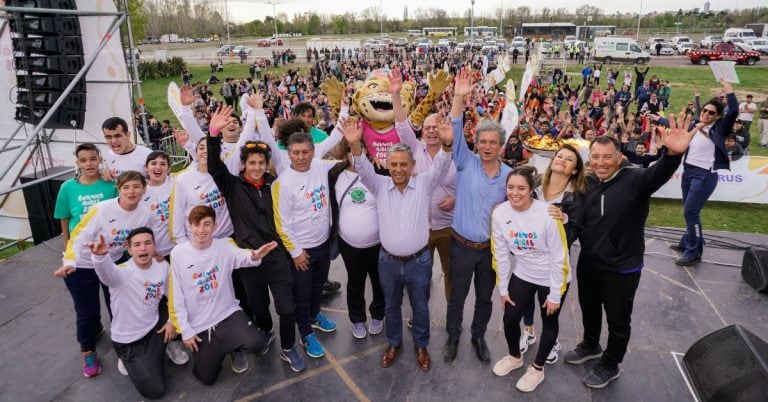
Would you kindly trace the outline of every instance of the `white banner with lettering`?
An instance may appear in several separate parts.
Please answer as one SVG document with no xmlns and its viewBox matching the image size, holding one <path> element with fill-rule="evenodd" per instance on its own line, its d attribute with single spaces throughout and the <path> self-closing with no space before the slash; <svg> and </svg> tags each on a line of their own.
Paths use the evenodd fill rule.
<svg viewBox="0 0 768 402">
<path fill-rule="evenodd" d="M 730 163 L 731 170 L 719 170 L 718 175 L 718 185 L 709 200 L 733 202 L 768 204 L 768 157 L 754 156 L 745 156 L 740 159 Z M 681 183 L 683 167 L 682 163 L 670 180 L 655 193 L 653 197 L 663 198 L 682 199 Z"/>
</svg>

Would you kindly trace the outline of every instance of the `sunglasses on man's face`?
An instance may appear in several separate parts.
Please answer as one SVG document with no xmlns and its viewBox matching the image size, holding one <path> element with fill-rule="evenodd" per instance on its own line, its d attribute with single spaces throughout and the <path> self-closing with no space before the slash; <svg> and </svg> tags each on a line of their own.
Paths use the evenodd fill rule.
<svg viewBox="0 0 768 402">
<path fill-rule="evenodd" d="M 715 110 L 710 109 L 706 108 L 703 108 L 701 112 L 701 113 L 706 114 L 713 116 L 717 115 L 717 111 Z"/>
</svg>

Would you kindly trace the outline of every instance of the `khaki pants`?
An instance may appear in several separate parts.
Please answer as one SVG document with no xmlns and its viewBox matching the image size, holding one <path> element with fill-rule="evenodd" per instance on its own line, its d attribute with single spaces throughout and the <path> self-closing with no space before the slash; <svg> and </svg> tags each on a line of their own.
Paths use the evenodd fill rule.
<svg viewBox="0 0 768 402">
<path fill-rule="evenodd" d="M 758 119 L 758 132 L 760 140 L 760 145 L 763 146 L 768 146 L 768 119 Z"/>
<path fill-rule="evenodd" d="M 431 254 L 433 255 L 436 248 L 439 254 L 441 267 L 443 274 L 445 292 L 446 302 L 449 301 L 451 289 L 451 283 L 449 273 L 449 265 L 450 243 L 452 237 L 451 228 L 447 226 L 447 228 L 436 230 L 430 230 L 428 244 L 429 249 Z"/>
</svg>

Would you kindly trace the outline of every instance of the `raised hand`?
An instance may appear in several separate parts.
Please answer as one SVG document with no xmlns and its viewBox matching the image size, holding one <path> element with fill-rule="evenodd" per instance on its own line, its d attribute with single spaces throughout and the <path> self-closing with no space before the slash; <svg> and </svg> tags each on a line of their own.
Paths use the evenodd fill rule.
<svg viewBox="0 0 768 402">
<path fill-rule="evenodd" d="M 442 118 L 437 123 L 437 132 L 438 136 L 443 144 L 447 146 L 451 146 L 453 142 L 453 126 L 451 122 L 450 118 Z"/>
<path fill-rule="evenodd" d="M 103 236 L 100 233 L 98 242 L 91 242 L 87 244 L 92 254 L 102 256 L 107 254 L 109 250 L 108 246 L 107 246 Z"/>
<path fill-rule="evenodd" d="M 224 105 L 218 107 L 216 112 L 212 115 L 210 120 L 209 127 L 220 131 L 229 124 L 231 115 L 233 110 L 231 106 L 222 106 Z"/>
<path fill-rule="evenodd" d="M 259 248 L 251 251 L 252 256 L 251 257 L 254 261 L 262 258 L 266 256 L 270 252 L 277 247 L 277 243 L 274 241 L 270 242 L 263 245 Z"/>
<path fill-rule="evenodd" d="M 189 141 L 189 137 L 186 131 L 182 129 L 176 128 L 174 128 L 173 132 L 173 136 L 178 144 L 179 145 L 183 148 L 187 143 Z"/>
<path fill-rule="evenodd" d="M 455 79 L 454 96 L 463 98 L 471 93 L 476 88 L 476 84 L 471 83 L 473 82 L 472 74 L 472 70 L 464 66 Z"/>
<path fill-rule="evenodd" d="M 396 67 L 390 72 L 388 76 L 389 80 L 389 92 L 394 96 L 399 96 L 401 91 L 403 82 L 402 81 L 402 74 L 400 69 Z"/>
<path fill-rule="evenodd" d="M 723 92 L 726 94 L 731 93 L 735 92 L 731 83 L 726 81 L 725 79 L 721 79 L 720 82 L 723 88 Z"/>
<path fill-rule="evenodd" d="M 247 104 L 252 108 L 256 110 L 260 110 L 263 109 L 264 101 L 263 97 L 263 93 L 260 91 L 255 91 L 254 93 L 247 98 Z"/>
<path fill-rule="evenodd" d="M 349 116 L 340 118 L 337 124 L 339 131 L 343 134 L 344 138 L 350 145 L 360 141 L 362 134 L 363 130 L 359 120 L 355 117 Z"/>
<path fill-rule="evenodd" d="M 188 106 L 194 104 L 194 94 L 192 89 L 189 84 L 184 84 L 180 89 L 180 101 L 184 106 Z"/>
<path fill-rule="evenodd" d="M 678 155 L 684 153 L 687 149 L 690 142 L 697 131 L 701 128 L 701 124 L 697 124 L 690 132 L 686 128 L 690 126 L 691 116 L 684 113 L 679 113 L 676 120 L 673 112 L 669 118 L 669 122 L 670 128 L 665 130 L 662 126 L 657 126 L 657 135 L 662 136 L 669 155 Z"/>
</svg>

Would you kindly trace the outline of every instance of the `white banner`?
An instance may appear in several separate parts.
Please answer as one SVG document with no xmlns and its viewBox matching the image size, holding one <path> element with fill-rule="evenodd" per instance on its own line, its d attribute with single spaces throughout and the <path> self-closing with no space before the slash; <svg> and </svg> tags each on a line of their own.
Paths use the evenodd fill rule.
<svg viewBox="0 0 768 402">
<path fill-rule="evenodd" d="M 718 184 L 713 194 L 709 199 L 715 201 L 768 204 L 768 157 L 754 156 L 746 156 L 730 164 L 730 171 L 722 170 L 718 171 Z M 682 199 L 681 183 L 683 167 L 682 163 L 670 180 L 653 195 L 653 197 L 663 198 Z"/>
</svg>

